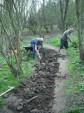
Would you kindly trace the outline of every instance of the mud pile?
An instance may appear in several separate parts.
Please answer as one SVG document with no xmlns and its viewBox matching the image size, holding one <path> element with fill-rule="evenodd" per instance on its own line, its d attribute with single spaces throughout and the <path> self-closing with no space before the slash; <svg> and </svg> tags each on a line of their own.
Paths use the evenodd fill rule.
<svg viewBox="0 0 84 113">
<path fill-rule="evenodd" d="M 52 108 L 54 96 L 53 95 L 55 82 L 55 78 L 57 75 L 57 73 L 59 69 L 59 63 L 57 61 L 57 57 L 58 57 L 56 52 L 53 50 L 48 50 L 46 49 L 43 55 L 44 55 L 42 62 L 40 64 L 39 62 L 35 65 L 36 67 L 34 74 L 29 78 L 20 84 L 20 86 L 12 91 L 9 95 L 8 94 L 6 98 L 5 96 L 7 103 L 7 105 L 3 108 L 4 109 L 0 111 L 0 113 L 52 113 Z"/>
</svg>

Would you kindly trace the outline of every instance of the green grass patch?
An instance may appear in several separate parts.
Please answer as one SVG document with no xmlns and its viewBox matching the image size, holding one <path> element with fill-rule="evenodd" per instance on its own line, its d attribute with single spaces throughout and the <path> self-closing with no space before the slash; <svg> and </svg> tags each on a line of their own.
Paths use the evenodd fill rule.
<svg viewBox="0 0 84 113">
<path fill-rule="evenodd" d="M 60 37 L 58 36 L 57 36 L 47 39 L 46 43 L 51 44 L 51 45 L 59 47 L 60 43 Z"/>
<path fill-rule="evenodd" d="M 79 50 L 71 47 L 68 49 L 69 63 L 68 67 L 69 71 L 69 80 L 67 82 L 67 89 L 68 93 L 78 93 L 82 91 L 84 91 L 84 63 L 81 62 L 79 56 Z"/>
<path fill-rule="evenodd" d="M 66 112 L 64 113 L 80 113 L 80 109 L 77 107 L 73 107 L 75 108 L 71 108 Z"/>
<path fill-rule="evenodd" d="M 19 80 L 13 76 L 13 75 L 10 71 L 9 67 L 8 66 L 3 58 L 3 57 L 0 56 L 0 59 L 2 59 L 0 62 L 1 67 L 0 68 L 0 94 L 6 90 L 11 86 L 17 86 L 20 82 L 21 81 L 25 79 L 25 78 L 30 76 L 34 69 L 33 64 L 34 66 L 35 61 L 31 58 L 27 59 L 29 60 L 26 59 L 26 61 L 23 61 L 22 64 L 23 76 L 22 74 L 19 78 Z"/>
<path fill-rule="evenodd" d="M 83 91 L 84 91 L 84 62 L 83 62 L 80 60 L 79 49 L 77 48 L 70 47 L 67 52 L 67 53 L 69 57 L 68 56 L 69 60 L 68 68 L 69 74 L 69 80 L 67 82 L 67 92 L 70 93 L 79 93 Z M 72 36 L 72 41 L 78 43 L 77 36 L 75 35 Z"/>
<path fill-rule="evenodd" d="M 68 68 L 69 74 L 69 80 L 67 82 L 67 91 L 69 94 L 74 93 L 79 93 L 83 91 L 84 91 L 84 63 L 82 62 L 81 62 L 79 53 L 79 49 L 77 48 L 70 47 L 67 52 L 69 57 L 68 56 L 69 60 Z M 78 43 L 78 41 L 76 35 L 72 36 L 72 41 Z"/>
<path fill-rule="evenodd" d="M 69 46 L 70 46 L 68 50 L 67 49 L 68 60 L 69 58 L 68 71 L 69 79 L 68 79 L 66 84 L 67 88 L 66 90 L 68 94 L 79 93 L 83 91 L 84 91 L 84 63 L 80 61 L 80 57 L 79 50 L 80 49 L 72 47 L 72 45 L 70 42 Z M 72 42 L 76 42 L 78 45 L 78 41 L 77 34 L 73 34 L 75 35 L 71 35 L 71 38 Z"/>
<path fill-rule="evenodd" d="M 4 107 L 2 106 L 6 104 L 4 99 L 1 97 L 0 98 L 0 107 Z"/>
</svg>

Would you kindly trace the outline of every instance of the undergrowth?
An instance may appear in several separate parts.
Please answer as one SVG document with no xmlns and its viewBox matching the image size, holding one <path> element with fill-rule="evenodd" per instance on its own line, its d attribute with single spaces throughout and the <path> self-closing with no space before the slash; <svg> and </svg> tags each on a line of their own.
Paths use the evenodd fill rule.
<svg viewBox="0 0 84 113">
<path fill-rule="evenodd" d="M 46 43 L 48 44 L 52 44 L 51 45 L 59 47 L 60 43 L 60 37 L 58 36 L 57 38 L 56 36 L 48 39 L 47 39 Z"/>
<path fill-rule="evenodd" d="M 80 109 L 77 107 L 73 108 L 71 108 L 66 112 L 64 113 L 80 113 Z"/>
<path fill-rule="evenodd" d="M 82 91 L 84 91 L 84 63 L 80 61 L 79 54 L 79 50 L 71 47 L 71 48 L 68 49 L 69 63 L 68 68 L 69 66 L 68 70 L 69 68 L 69 76 L 70 78 L 68 82 L 68 86 L 67 90 L 68 90 L 70 94 L 70 92 L 73 93 L 78 93 Z"/>
<path fill-rule="evenodd" d="M 78 44 L 78 40 L 76 36 L 78 35 L 75 35 L 77 34 L 73 35 L 72 34 L 71 39 L 73 43 L 69 43 L 69 49 L 67 50 L 68 60 L 69 61 L 68 66 L 68 80 L 66 80 L 66 95 L 71 95 L 76 93 L 81 94 L 79 93 L 84 92 L 84 62 L 81 61 L 79 55 L 80 57 L 79 53 Z M 57 38 L 55 37 L 50 39 L 49 39 L 48 43 L 54 46 L 58 47 L 60 44 L 60 40 L 57 36 Z M 68 112 L 64 112 L 67 113 L 80 113 L 80 109 L 79 106 L 75 107 L 74 108 L 72 104 L 72 108 L 70 108 L 69 107 Z M 77 48 L 75 45 L 73 44 L 77 44 Z"/>
</svg>

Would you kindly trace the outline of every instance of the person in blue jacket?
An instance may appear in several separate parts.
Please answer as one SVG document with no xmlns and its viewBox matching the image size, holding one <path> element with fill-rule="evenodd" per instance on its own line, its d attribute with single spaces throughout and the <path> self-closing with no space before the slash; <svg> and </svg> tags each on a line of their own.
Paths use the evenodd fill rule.
<svg viewBox="0 0 84 113">
<path fill-rule="evenodd" d="M 43 38 L 35 38 L 37 39 L 32 39 L 31 42 L 31 46 L 33 49 L 33 58 L 35 58 L 36 54 L 41 61 L 41 56 L 39 51 L 41 47 L 42 49 L 43 45 Z"/>
<path fill-rule="evenodd" d="M 72 32 L 74 31 L 73 28 L 69 28 L 71 29 L 66 30 L 63 34 L 60 40 L 60 46 L 59 53 L 61 48 L 62 50 L 63 48 L 68 49 L 68 41 L 70 41 L 71 43 L 71 41 L 70 37 L 69 37 Z"/>
</svg>

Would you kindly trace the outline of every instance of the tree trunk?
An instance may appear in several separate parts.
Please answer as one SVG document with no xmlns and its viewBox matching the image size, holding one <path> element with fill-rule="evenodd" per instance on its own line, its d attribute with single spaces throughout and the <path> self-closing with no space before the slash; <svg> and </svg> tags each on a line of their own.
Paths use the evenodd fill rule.
<svg viewBox="0 0 84 113">
<path fill-rule="evenodd" d="M 82 42 L 83 40 L 82 39 L 83 33 L 83 29 L 81 27 L 81 23 L 80 16 L 81 18 L 80 5 L 80 1 L 78 0 L 74 1 L 76 2 L 76 12 L 78 25 L 78 34 L 79 44 L 80 58 L 83 62 L 84 60 L 84 51 Z"/>
<path fill-rule="evenodd" d="M 20 45 L 20 33 L 18 33 L 17 38 L 17 68 L 20 73 L 22 73 L 21 62 L 22 64 L 22 56 L 21 58 L 22 54 L 21 56 Z"/>
<path fill-rule="evenodd" d="M 62 31 L 63 32 L 64 32 L 66 28 L 66 19 L 68 10 L 69 0 L 64 0 L 66 1 L 62 0 L 64 1 L 60 0 L 59 2 L 60 6 L 61 19 L 61 23 L 62 27 L 61 25 Z"/>
</svg>

